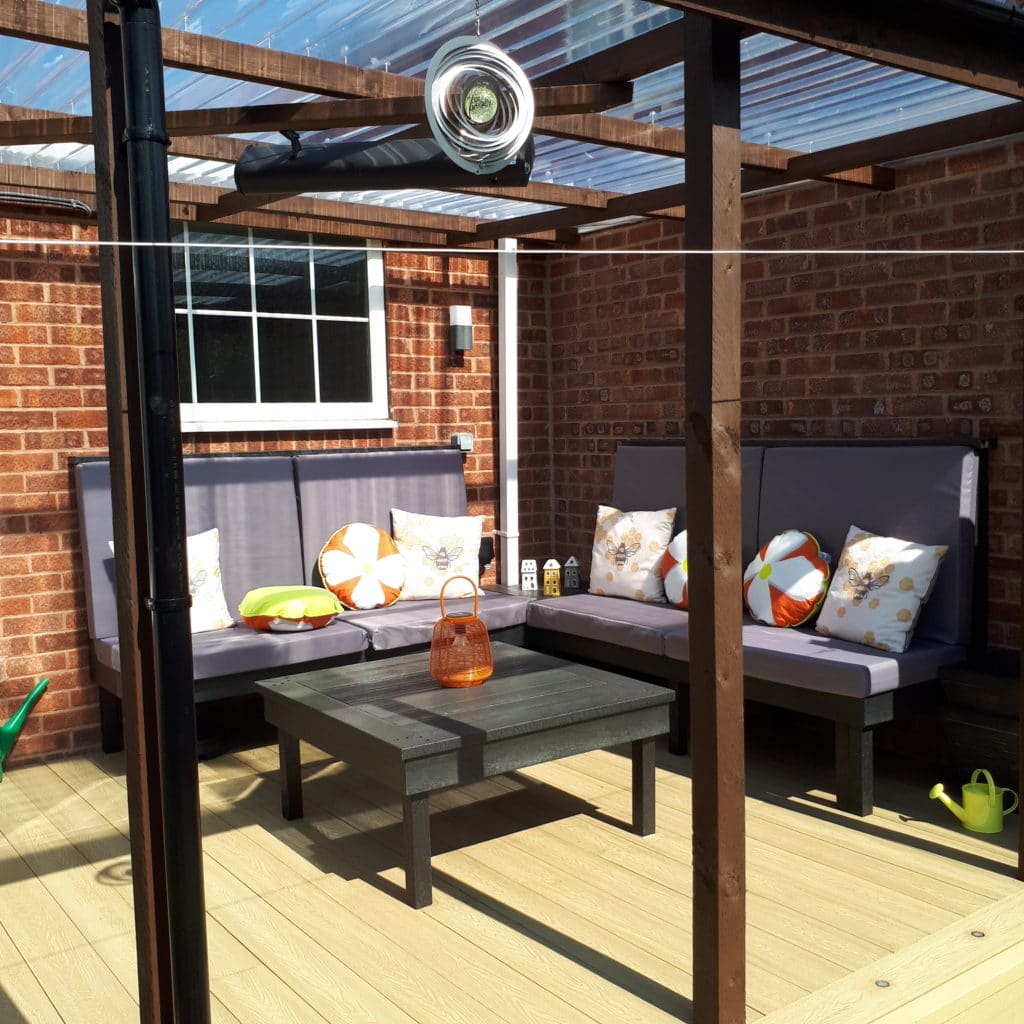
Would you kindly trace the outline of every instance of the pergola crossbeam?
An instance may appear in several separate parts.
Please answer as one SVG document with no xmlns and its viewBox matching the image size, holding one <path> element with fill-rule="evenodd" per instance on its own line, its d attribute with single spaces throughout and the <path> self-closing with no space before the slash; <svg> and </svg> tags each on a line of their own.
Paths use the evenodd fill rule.
<svg viewBox="0 0 1024 1024">
<path fill-rule="evenodd" d="M 1024 68 L 1020 56 L 1024 49 L 1024 25 L 1016 11 L 973 0 L 841 0 L 823 4 L 818 0 L 775 0 L 770 4 L 753 4 L 748 0 L 654 0 L 664 6 L 727 20 L 748 30 L 761 31 L 912 72 L 1018 98 L 1024 98 Z"/>
</svg>

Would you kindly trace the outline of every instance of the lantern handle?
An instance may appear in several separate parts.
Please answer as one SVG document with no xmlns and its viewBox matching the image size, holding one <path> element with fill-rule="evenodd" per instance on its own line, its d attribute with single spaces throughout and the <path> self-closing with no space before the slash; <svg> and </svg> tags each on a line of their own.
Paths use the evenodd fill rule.
<svg viewBox="0 0 1024 1024">
<path fill-rule="evenodd" d="M 456 580 L 464 580 L 470 583 L 473 588 L 474 608 L 473 613 L 473 617 L 477 617 L 479 608 L 479 591 L 477 585 L 470 577 L 463 575 L 455 575 L 445 580 L 441 587 L 440 594 L 440 606 L 442 618 L 448 618 L 445 608 L 444 597 L 444 592 L 448 584 Z M 463 618 L 461 615 L 455 618 Z"/>
</svg>

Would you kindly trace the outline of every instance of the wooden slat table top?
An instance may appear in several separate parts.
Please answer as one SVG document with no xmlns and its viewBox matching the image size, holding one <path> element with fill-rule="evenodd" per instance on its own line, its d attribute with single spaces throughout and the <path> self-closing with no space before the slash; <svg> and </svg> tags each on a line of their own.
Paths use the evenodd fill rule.
<svg viewBox="0 0 1024 1024">
<path fill-rule="evenodd" d="M 302 673 L 258 683 L 272 721 L 272 706 L 278 702 L 333 720 L 341 733 L 353 730 L 397 751 L 406 760 L 632 711 L 671 703 L 675 694 L 666 688 L 501 643 L 493 643 L 494 675 L 481 686 L 461 689 L 442 688 L 430 675 L 428 650 L 388 659 Z"/>
</svg>

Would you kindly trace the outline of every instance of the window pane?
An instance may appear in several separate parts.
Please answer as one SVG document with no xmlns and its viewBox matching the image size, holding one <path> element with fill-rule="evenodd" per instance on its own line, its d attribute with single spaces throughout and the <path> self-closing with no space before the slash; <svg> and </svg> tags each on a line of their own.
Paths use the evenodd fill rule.
<svg viewBox="0 0 1024 1024">
<path fill-rule="evenodd" d="M 310 315 L 311 303 L 309 272 L 309 251 L 300 236 L 283 237 L 265 233 L 253 237 L 255 247 L 256 300 L 258 312 L 266 312 Z M 275 245 L 300 246 L 297 248 L 266 248 Z"/>
<path fill-rule="evenodd" d="M 372 399 L 371 384 L 370 349 L 368 324 L 363 322 L 318 321 L 321 402 L 368 402 Z"/>
<path fill-rule="evenodd" d="M 184 240 L 183 231 L 179 225 L 172 230 L 172 242 L 175 243 L 172 249 L 172 257 L 174 288 L 174 303 L 176 308 L 185 308 L 187 304 L 187 297 L 185 267 L 185 251 L 182 244 Z"/>
<path fill-rule="evenodd" d="M 188 316 L 179 313 L 175 318 L 179 383 L 179 402 L 193 402 L 191 380 L 191 363 L 188 332 Z"/>
<path fill-rule="evenodd" d="M 332 316 L 367 316 L 367 276 L 365 251 L 351 252 L 331 252 L 319 251 L 314 254 L 317 315 Z"/>
<path fill-rule="evenodd" d="M 262 402 L 312 402 L 316 400 L 313 356 L 312 323 L 308 321 L 260 318 L 258 325 L 261 391 Z"/>
<path fill-rule="evenodd" d="M 246 317 L 200 316 L 194 316 L 193 324 L 196 358 L 197 401 L 226 403 L 255 402 L 255 371 L 254 367 L 251 320 Z"/>
<path fill-rule="evenodd" d="M 244 248 L 223 248 L 224 243 L 237 246 L 248 242 L 247 229 L 224 226 L 203 230 L 191 230 L 189 237 L 189 255 L 193 309 L 251 311 L 251 289 L 248 250 Z"/>
</svg>

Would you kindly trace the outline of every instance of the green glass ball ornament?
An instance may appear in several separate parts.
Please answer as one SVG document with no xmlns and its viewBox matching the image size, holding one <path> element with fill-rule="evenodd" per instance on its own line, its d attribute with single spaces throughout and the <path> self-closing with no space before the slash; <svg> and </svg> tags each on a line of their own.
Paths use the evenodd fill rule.
<svg viewBox="0 0 1024 1024">
<path fill-rule="evenodd" d="M 485 127 L 492 123 L 497 115 L 499 106 L 498 96 L 493 84 L 484 80 L 477 80 L 463 92 L 462 101 L 463 112 L 470 123 L 477 127 Z"/>
</svg>

